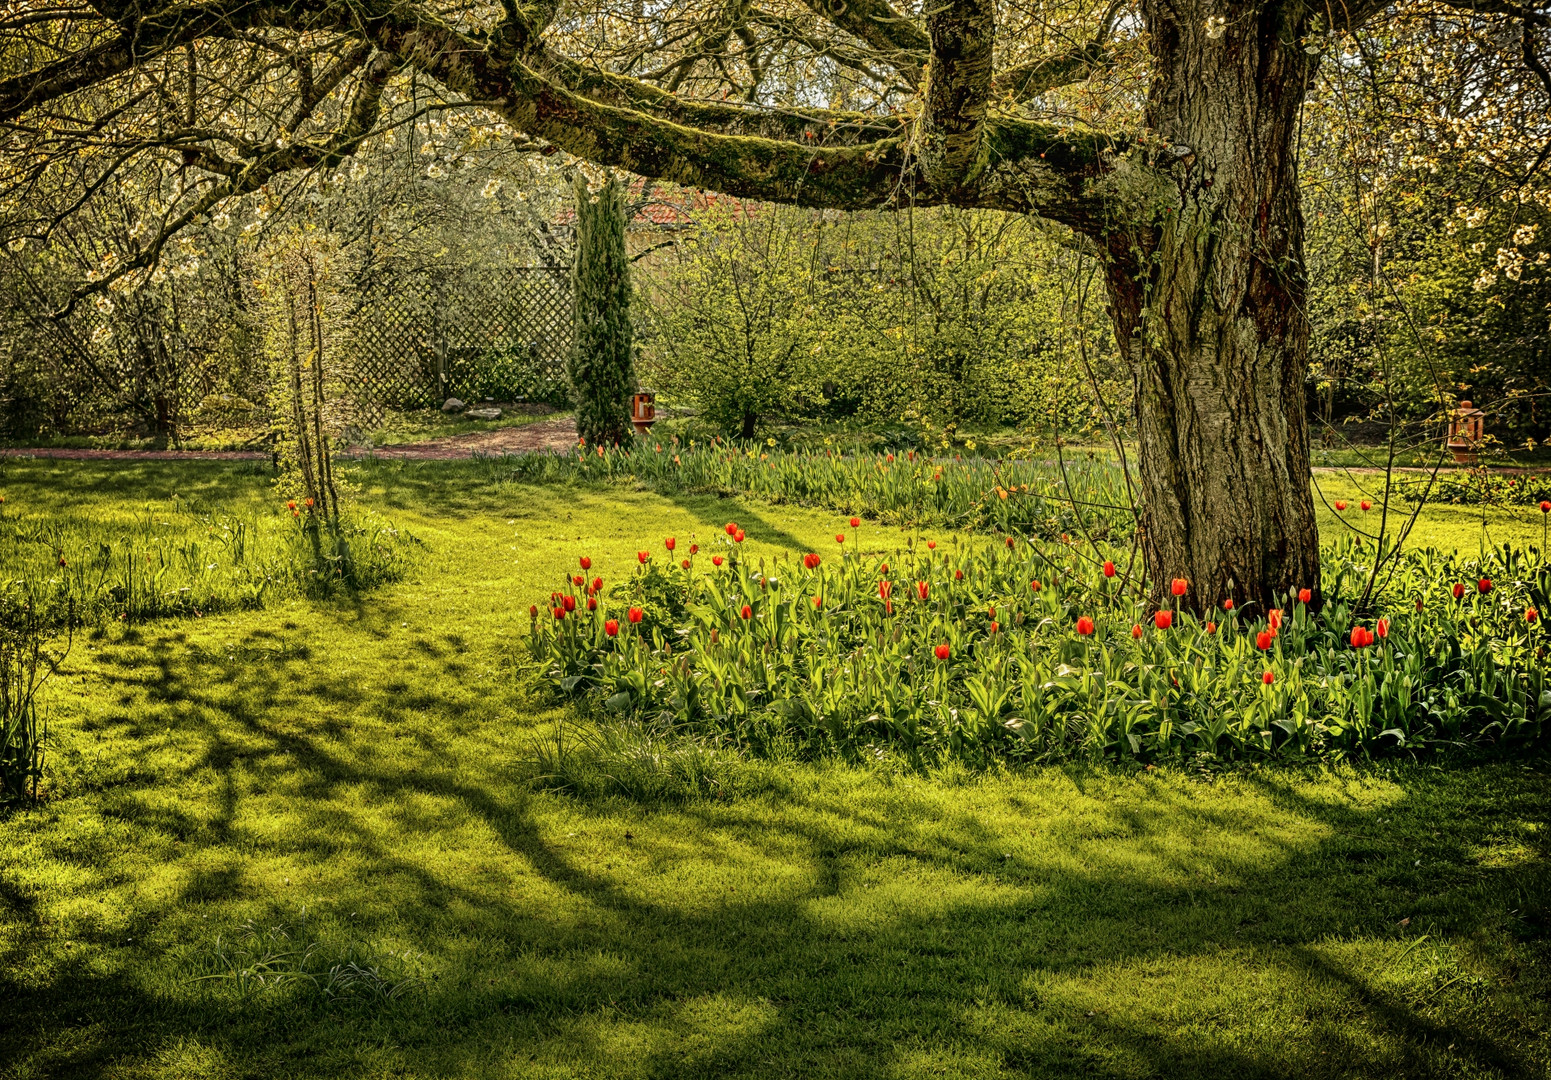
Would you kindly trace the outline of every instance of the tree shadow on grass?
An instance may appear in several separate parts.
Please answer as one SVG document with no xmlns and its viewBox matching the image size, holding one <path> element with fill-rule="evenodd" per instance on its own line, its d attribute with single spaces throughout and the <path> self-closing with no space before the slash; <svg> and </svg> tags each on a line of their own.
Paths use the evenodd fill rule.
<svg viewBox="0 0 1551 1080">
<path fill-rule="evenodd" d="M 115 668 L 137 703 L 112 719 L 135 778 L 101 795 L 103 813 L 134 833 L 124 849 L 93 851 L 101 896 L 131 906 L 128 928 L 85 936 L 90 964 L 54 942 L 29 891 L 4 878 L 5 917 L 54 951 L 25 974 L 0 973 L 11 1021 L 0 1052 L 44 1074 L 91 1076 L 174 1068 L 178 1053 L 206 1051 L 232 1076 L 560 1072 L 609 1076 L 900 1075 L 1142 1076 L 1533 1075 L 1545 1066 L 1544 1011 L 1517 1015 L 1487 987 L 1465 1005 L 1402 993 L 1384 968 L 1364 970 L 1374 940 L 1395 939 L 1386 964 L 1410 955 L 1395 920 L 1422 904 L 1433 932 L 1468 937 L 1526 888 L 1549 885 L 1543 848 L 1515 867 L 1471 865 L 1469 855 L 1493 834 L 1495 792 L 1461 774 L 1418 779 L 1388 803 L 1316 799 L 1273 771 L 1250 777 L 1239 800 L 1139 778 L 1084 800 L 1082 769 L 1033 773 L 1012 820 L 986 812 L 987 793 L 900 781 L 803 787 L 781 796 L 667 808 L 529 794 L 515 782 L 494 715 L 467 694 L 424 695 L 404 710 L 371 666 L 325 669 L 301 630 L 289 649 L 256 635 L 247 661 L 153 643 Z M 425 954 L 432 975 L 422 995 L 362 1007 L 279 993 L 237 997 L 226 985 L 193 981 L 214 933 L 244 920 L 294 917 L 281 873 L 314 875 L 325 894 L 321 923 L 334 936 L 398 942 Z M 1428 852 L 1442 870 L 1411 865 L 1428 829 L 1395 835 L 1386 825 L 1440 816 L 1456 831 Z M 1514 792 L 1520 820 L 1543 817 L 1551 798 L 1543 787 L 1490 774 Z M 35 823 L 30 837 L 57 866 L 70 861 L 63 841 Z M 159 732 L 187 749 L 170 765 Z"/>
<path fill-rule="evenodd" d="M 750 540 L 772 545 L 800 554 L 813 550 L 810 546 L 791 533 L 773 523 L 752 506 L 748 499 L 736 497 L 720 497 L 713 495 L 674 495 L 666 497 L 672 504 L 692 515 L 705 526 L 714 537 L 724 535 L 725 524 L 735 519 Z"/>
</svg>

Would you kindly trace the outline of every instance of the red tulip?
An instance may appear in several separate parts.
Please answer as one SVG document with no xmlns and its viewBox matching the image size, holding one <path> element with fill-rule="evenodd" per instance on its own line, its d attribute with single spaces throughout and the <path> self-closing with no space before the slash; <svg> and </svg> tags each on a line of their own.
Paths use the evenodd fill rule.
<svg viewBox="0 0 1551 1080">
<path fill-rule="evenodd" d="M 644 565 L 650 560 L 650 553 L 646 551 L 640 551 L 638 554 L 638 561 Z"/>
<path fill-rule="evenodd" d="M 1270 609 L 1268 612 L 1268 627 L 1273 634 L 1278 633 L 1283 621 L 1283 613 L 1282 609 Z"/>
<path fill-rule="evenodd" d="M 1364 500 L 1359 503 L 1361 511 L 1368 512 L 1371 508 L 1371 502 Z"/>
<path fill-rule="evenodd" d="M 723 556 L 717 555 L 712 557 L 713 566 L 720 567 L 723 563 Z"/>
<path fill-rule="evenodd" d="M 579 560 L 580 568 L 585 571 L 590 569 L 592 564 L 590 557 L 582 556 Z"/>
<path fill-rule="evenodd" d="M 1339 500 L 1334 503 L 1336 511 L 1344 511 L 1347 507 L 1347 502 Z"/>
<path fill-rule="evenodd" d="M 1095 629 L 1095 625 L 1092 619 L 1086 616 L 1078 618 L 1076 625 L 1076 632 L 1080 635 L 1085 636 L 1092 635 Z"/>
<path fill-rule="evenodd" d="M 557 606 L 552 609 L 552 613 L 555 620 L 563 620 L 565 616 L 565 610 L 563 607 Z"/>
<path fill-rule="evenodd" d="M 752 608 L 745 603 L 740 610 L 740 614 L 743 619 L 746 620 L 750 619 L 752 615 Z"/>
<path fill-rule="evenodd" d="M 1270 686 L 1275 682 L 1275 674 L 1270 670 L 1266 670 L 1262 676 L 1263 685 Z"/>
<path fill-rule="evenodd" d="M 595 577 L 590 585 L 593 592 L 600 592 L 603 585 L 602 577 Z"/>
<path fill-rule="evenodd" d="M 926 546 L 927 546 L 929 550 L 935 550 L 936 545 L 935 541 L 928 541 Z"/>
<path fill-rule="evenodd" d="M 1113 578 L 1117 572 L 1114 563 L 1111 561 L 1106 561 L 1103 565 L 1103 573 L 1106 578 Z"/>
<path fill-rule="evenodd" d="M 1298 598 L 1299 602 L 1306 605 L 1309 604 L 1312 598 L 1312 591 L 1307 588 L 1299 589 Z"/>
<path fill-rule="evenodd" d="M 1424 602 L 1421 597 L 1417 597 L 1415 601 L 1415 610 L 1419 612 L 1424 611 Z"/>
<path fill-rule="evenodd" d="M 949 659 L 951 652 L 950 646 L 946 642 L 936 646 L 934 652 L 937 659 L 941 661 L 945 661 Z"/>
<path fill-rule="evenodd" d="M 1464 593 L 1464 587 L 1463 583 L 1455 583 L 1452 589 L 1452 595 L 1456 600 L 1461 599 Z"/>
<path fill-rule="evenodd" d="M 733 522 L 728 522 L 725 527 L 726 534 L 730 537 L 735 535 L 738 530 L 737 524 Z"/>
<path fill-rule="evenodd" d="M 531 619 L 536 619 L 538 614 L 538 609 L 536 604 L 531 604 L 529 610 Z"/>
<path fill-rule="evenodd" d="M 1493 586 L 1491 580 L 1487 578 L 1481 578 L 1478 583 L 1478 593 L 1483 594 L 1490 592 Z"/>
<path fill-rule="evenodd" d="M 1042 590 L 1042 584 L 1036 579 L 1030 582 L 1031 591 L 1037 592 Z"/>
<path fill-rule="evenodd" d="M 853 516 L 849 519 L 849 523 L 850 527 L 854 528 L 858 528 L 860 524 L 859 518 Z"/>
<path fill-rule="evenodd" d="M 1000 628 L 998 622 L 992 621 L 989 627 L 989 632 L 994 635 L 998 633 Z"/>
<path fill-rule="evenodd" d="M 1015 546 L 1015 539 L 1009 536 L 1005 538 L 1005 546 L 1010 549 Z"/>
<path fill-rule="evenodd" d="M 740 544 L 745 540 L 745 532 L 739 528 L 733 535 L 734 542 Z"/>
<path fill-rule="evenodd" d="M 1135 639 L 1140 639 L 1143 633 L 1141 625 L 1133 625 L 1131 636 Z"/>
<path fill-rule="evenodd" d="M 843 544 L 845 540 L 844 534 L 835 534 L 835 540 L 837 544 Z"/>
<path fill-rule="evenodd" d="M 1166 610 L 1161 610 L 1155 613 L 1154 620 L 1155 625 L 1158 630 L 1168 630 L 1172 625 L 1173 612 Z"/>
<path fill-rule="evenodd" d="M 581 586 L 585 583 L 585 579 L 580 575 L 575 575 L 572 579 L 572 583 L 577 586 Z"/>
<path fill-rule="evenodd" d="M 664 539 L 664 544 L 666 549 L 671 552 L 676 548 L 676 538 L 671 536 Z"/>
<path fill-rule="evenodd" d="M 296 510 L 297 506 L 296 502 L 293 500 L 287 501 L 287 509 L 294 511 Z"/>
<path fill-rule="evenodd" d="M 1186 595 L 1188 588 L 1188 582 L 1182 578 L 1177 578 L 1172 580 L 1171 585 L 1171 594 L 1177 597 Z"/>
<path fill-rule="evenodd" d="M 1531 607 L 1526 609 L 1525 614 L 1526 623 L 1533 624 L 1539 619 L 1539 614 L 1537 609 Z"/>
<path fill-rule="evenodd" d="M 637 624 L 641 622 L 644 614 L 642 609 L 638 607 L 631 607 L 628 611 L 627 615 L 628 621 L 632 624 Z"/>
<path fill-rule="evenodd" d="M 955 580 L 963 580 L 964 575 L 962 569 L 955 569 Z"/>
<path fill-rule="evenodd" d="M 1274 635 L 1268 631 L 1259 631 L 1256 636 L 1256 647 L 1262 651 L 1269 650 L 1274 640 Z"/>
<path fill-rule="evenodd" d="M 1215 622 L 1209 621 L 1206 624 L 1206 632 L 1209 636 L 1215 634 L 1217 630 L 1217 626 Z"/>
<path fill-rule="evenodd" d="M 314 506 L 314 500 L 310 497 L 305 500 L 304 505 L 309 509 Z"/>
<path fill-rule="evenodd" d="M 1363 648 L 1373 643 L 1373 635 L 1365 628 L 1359 625 L 1353 627 L 1350 636 L 1350 644 L 1355 648 Z"/>
<path fill-rule="evenodd" d="M 690 561 L 687 559 L 681 560 L 681 567 L 685 570 L 689 570 L 691 565 Z"/>
<path fill-rule="evenodd" d="M 929 583 L 925 581 L 919 581 L 915 584 L 919 599 L 924 600 L 928 599 L 929 593 Z"/>
<path fill-rule="evenodd" d="M 1543 514 L 1551 514 L 1551 501 L 1543 500 L 1538 504 Z"/>
<path fill-rule="evenodd" d="M 1225 611 L 1232 611 L 1234 608 L 1234 600 L 1230 597 L 1225 599 L 1222 606 Z"/>
<path fill-rule="evenodd" d="M 885 562 L 880 564 L 879 571 L 880 574 L 885 575 L 889 572 L 889 565 Z"/>
<path fill-rule="evenodd" d="M 1387 639 L 1389 631 L 1390 623 L 1389 618 L 1381 618 L 1376 621 L 1375 630 L 1378 638 Z"/>
<path fill-rule="evenodd" d="M 692 556 L 698 553 L 698 544 L 692 543 L 689 550 L 691 555 Z"/>
<path fill-rule="evenodd" d="M 816 610 L 822 608 L 823 601 L 821 596 L 815 596 L 813 599 L 813 604 Z"/>
<path fill-rule="evenodd" d="M 880 599 L 888 600 L 891 595 L 891 582 L 887 580 L 881 580 L 878 585 L 878 592 Z"/>
<path fill-rule="evenodd" d="M 574 611 L 576 606 L 575 596 L 567 595 L 562 598 L 561 604 L 567 612 Z"/>
<path fill-rule="evenodd" d="M 806 569 L 811 570 L 815 569 L 821 564 L 821 557 L 816 553 L 810 553 L 804 556 L 803 563 Z"/>
<path fill-rule="evenodd" d="M 595 597 L 589 596 L 586 602 L 587 609 L 589 612 L 597 610 L 597 601 Z"/>
</svg>

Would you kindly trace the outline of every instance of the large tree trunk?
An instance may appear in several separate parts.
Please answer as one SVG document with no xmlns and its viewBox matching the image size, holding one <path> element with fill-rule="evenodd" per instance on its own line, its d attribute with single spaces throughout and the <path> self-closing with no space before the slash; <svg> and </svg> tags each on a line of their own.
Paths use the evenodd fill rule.
<svg viewBox="0 0 1551 1080">
<path fill-rule="evenodd" d="M 1143 223 L 1109 239 L 1109 285 L 1117 337 L 1134 370 L 1146 562 L 1158 596 L 1175 577 L 1190 582 L 1188 602 L 1199 610 L 1217 607 L 1229 596 L 1239 605 L 1281 606 L 1289 590 L 1319 587 L 1319 554 L 1311 487 L 1305 390 L 1308 338 L 1302 223 L 1293 146 L 1297 120 L 1313 62 L 1300 40 L 1305 29 L 1279 3 L 1239 17 L 1216 37 L 1209 19 L 1222 8 L 1206 0 L 1145 0 L 1157 67 L 1148 108 L 1149 127 L 1170 144 L 1178 184 Z"/>
</svg>

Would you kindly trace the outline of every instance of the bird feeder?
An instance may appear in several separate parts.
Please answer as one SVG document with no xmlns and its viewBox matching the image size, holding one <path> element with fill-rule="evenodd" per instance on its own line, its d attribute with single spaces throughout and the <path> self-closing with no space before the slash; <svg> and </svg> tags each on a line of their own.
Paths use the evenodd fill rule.
<svg viewBox="0 0 1551 1080">
<path fill-rule="evenodd" d="M 1482 410 L 1474 408 L 1470 400 L 1462 400 L 1459 404 L 1451 421 L 1446 447 L 1453 455 L 1458 464 L 1475 464 L 1477 460 L 1477 450 L 1483 439 L 1485 414 Z"/>
<path fill-rule="evenodd" d="M 640 434 L 646 434 L 655 422 L 655 396 L 653 392 L 642 390 L 633 396 L 631 417 L 634 428 Z"/>
</svg>

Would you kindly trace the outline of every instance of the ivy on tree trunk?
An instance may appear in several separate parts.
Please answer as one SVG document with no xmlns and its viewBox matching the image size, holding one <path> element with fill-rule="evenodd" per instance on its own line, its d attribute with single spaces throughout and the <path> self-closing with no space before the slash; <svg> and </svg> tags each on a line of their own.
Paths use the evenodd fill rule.
<svg viewBox="0 0 1551 1080">
<path fill-rule="evenodd" d="M 566 368 L 575 406 L 578 435 L 590 445 L 624 443 L 632 436 L 629 401 L 636 388 L 634 368 L 629 265 L 625 247 L 626 215 L 624 189 L 611 174 L 598 192 L 590 193 L 585 179 L 578 176 L 574 186 L 576 209 L 575 259 L 573 265 L 573 346 Z"/>
</svg>

